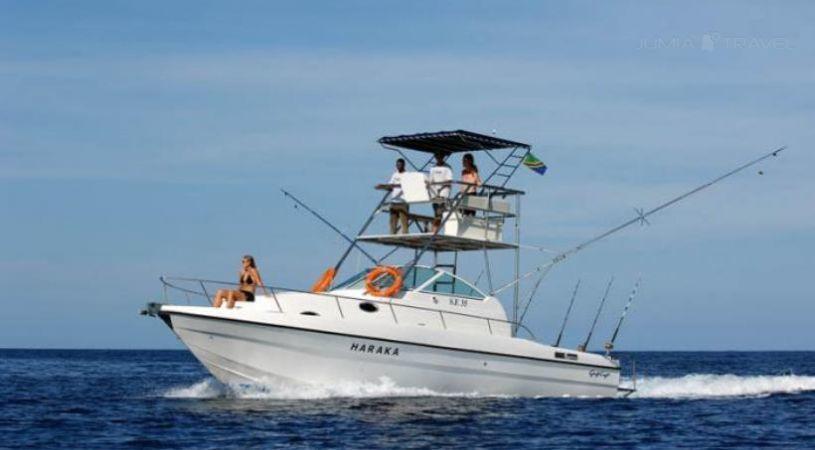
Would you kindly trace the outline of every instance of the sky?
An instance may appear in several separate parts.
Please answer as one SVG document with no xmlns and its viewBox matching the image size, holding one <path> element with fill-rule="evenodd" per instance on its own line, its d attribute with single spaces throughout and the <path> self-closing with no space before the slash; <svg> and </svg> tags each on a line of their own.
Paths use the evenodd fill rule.
<svg viewBox="0 0 815 450">
<path fill-rule="evenodd" d="M 308 288 L 344 249 L 341 239 L 283 197 L 279 188 L 289 189 L 352 235 L 379 199 L 372 186 L 389 178 L 395 155 L 375 144 L 380 136 L 461 128 L 530 143 L 550 170 L 542 177 L 523 169 L 512 185 L 524 190 L 522 241 L 527 245 L 563 250 L 634 215 L 634 208 L 651 207 L 784 144 L 790 147 L 782 155 L 652 217 L 650 226 L 630 228 L 558 265 L 545 280 L 525 323 L 544 343 L 554 340 L 576 280 L 582 283 L 564 342 L 572 346 L 583 340 L 608 278 L 616 277 L 593 347 L 607 339 L 637 277 L 643 281 L 616 346 L 621 350 L 815 350 L 815 292 L 811 274 L 815 241 L 815 153 L 815 4 L 808 2 L 579 2 L 529 1 L 306 2 L 0 1 L 0 287 L 5 296 L 0 314 L 0 347 L 95 348 L 182 348 L 162 322 L 137 315 L 142 305 L 161 298 L 160 275 L 184 275 L 232 281 L 244 253 L 253 253 L 268 284 Z M 510 256 L 495 256 L 496 284 L 509 281 Z M 521 264 L 528 270 L 548 260 L 549 254 L 525 249 Z M 466 261 L 462 269 L 474 280 L 481 255 Z M 365 263 L 356 255 L 349 260 L 349 271 Z"/>
</svg>

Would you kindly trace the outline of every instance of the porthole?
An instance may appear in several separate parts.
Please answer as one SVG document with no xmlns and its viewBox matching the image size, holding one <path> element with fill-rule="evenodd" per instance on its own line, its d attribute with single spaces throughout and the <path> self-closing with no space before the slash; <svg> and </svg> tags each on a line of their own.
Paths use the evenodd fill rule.
<svg viewBox="0 0 815 450">
<path fill-rule="evenodd" d="M 300 313 L 301 315 L 312 316 L 319 316 L 319 314 L 313 311 L 304 311 Z"/>
<path fill-rule="evenodd" d="M 366 302 L 359 304 L 359 308 L 363 311 L 371 313 L 376 312 L 378 311 L 378 307 L 372 303 Z"/>
</svg>

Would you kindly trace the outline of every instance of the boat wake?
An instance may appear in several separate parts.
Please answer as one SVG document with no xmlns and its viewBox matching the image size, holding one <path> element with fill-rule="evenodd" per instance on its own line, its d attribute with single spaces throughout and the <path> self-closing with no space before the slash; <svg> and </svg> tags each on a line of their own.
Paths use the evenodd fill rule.
<svg viewBox="0 0 815 450">
<path fill-rule="evenodd" d="M 762 375 L 750 376 L 728 375 L 698 374 L 691 374 L 680 377 L 651 377 L 637 380 L 637 391 L 630 398 L 675 398 L 680 399 L 709 398 L 744 397 L 762 397 L 777 394 L 790 394 L 811 391 L 815 391 L 815 377 L 811 376 L 781 375 Z M 630 387 L 630 382 L 624 384 Z"/>
<path fill-rule="evenodd" d="M 392 397 L 426 397 L 433 396 L 456 397 L 474 397 L 478 394 L 443 394 L 424 388 L 418 388 L 400 387 L 390 379 L 382 376 L 377 382 L 348 382 L 331 385 L 312 385 L 288 384 L 277 382 L 269 382 L 235 385 L 224 385 L 212 378 L 205 379 L 190 386 L 172 388 L 163 393 L 164 398 L 196 398 L 201 399 L 216 398 L 302 400 L 309 400 L 333 398 L 369 398 Z"/>
<path fill-rule="evenodd" d="M 332 398 L 434 397 L 488 397 L 475 393 L 441 393 L 425 388 L 400 387 L 387 377 L 382 377 L 376 382 L 350 382 L 331 385 L 299 385 L 274 382 L 234 385 L 223 385 L 211 377 L 191 385 L 172 388 L 161 394 L 166 398 L 212 399 L 217 398 L 291 400 L 314 400 Z M 815 376 L 779 375 L 740 376 L 734 375 L 690 374 L 680 377 L 651 377 L 637 380 L 637 392 L 628 397 L 634 399 L 693 399 L 743 397 L 764 397 L 776 394 L 793 394 L 815 390 Z M 630 381 L 624 381 L 623 386 L 630 386 Z"/>
</svg>

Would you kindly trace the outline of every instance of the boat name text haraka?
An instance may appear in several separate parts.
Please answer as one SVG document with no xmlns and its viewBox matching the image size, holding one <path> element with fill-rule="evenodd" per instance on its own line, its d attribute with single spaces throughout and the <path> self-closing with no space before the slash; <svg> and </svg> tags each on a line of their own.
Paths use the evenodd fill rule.
<svg viewBox="0 0 815 450">
<path fill-rule="evenodd" d="M 369 344 L 353 342 L 350 347 L 350 351 L 365 353 L 385 355 L 392 356 L 399 356 L 399 347 L 394 347 L 386 346 Z"/>
</svg>

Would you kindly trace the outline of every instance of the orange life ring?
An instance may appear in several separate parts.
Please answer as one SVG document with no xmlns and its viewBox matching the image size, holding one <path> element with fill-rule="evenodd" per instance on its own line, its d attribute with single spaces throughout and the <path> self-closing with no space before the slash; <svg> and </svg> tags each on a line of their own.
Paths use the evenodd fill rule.
<svg viewBox="0 0 815 450">
<path fill-rule="evenodd" d="M 326 270 L 320 278 L 312 287 L 312 293 L 318 293 L 326 291 L 331 285 L 334 279 L 336 272 L 333 267 Z"/>
<path fill-rule="evenodd" d="M 382 266 L 377 266 L 369 272 L 366 278 L 366 293 L 379 297 L 391 297 L 395 294 L 400 291 L 403 285 L 403 277 L 400 269 L 396 267 Z M 376 281 L 383 275 L 388 275 L 392 277 L 394 281 L 389 286 L 381 288 L 377 287 L 374 283 Z"/>
</svg>

